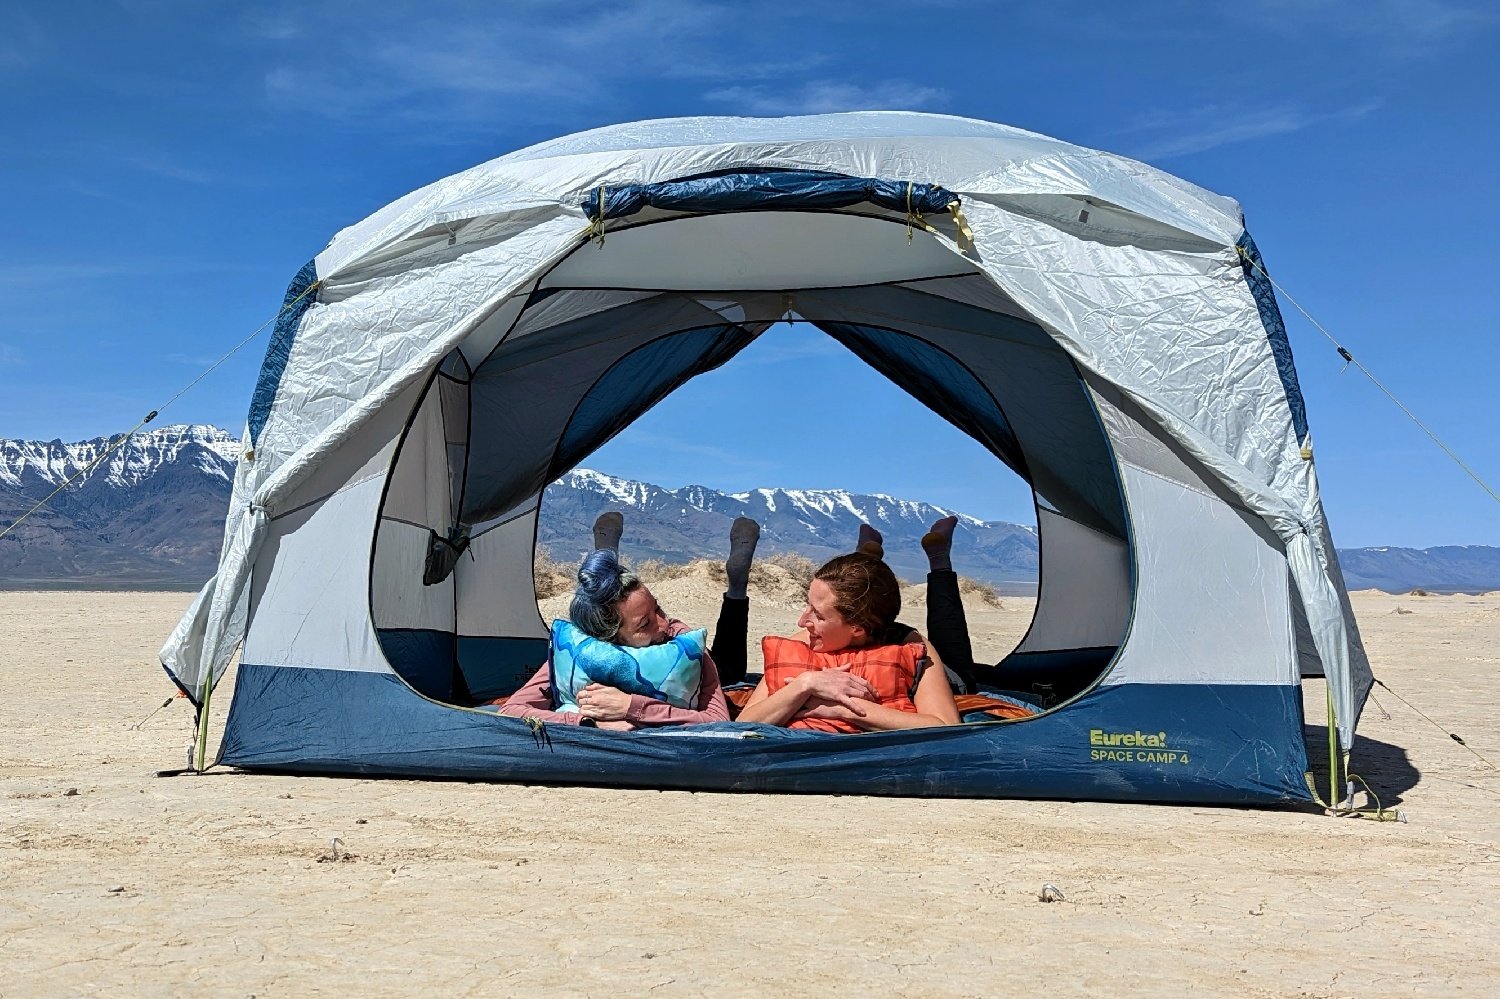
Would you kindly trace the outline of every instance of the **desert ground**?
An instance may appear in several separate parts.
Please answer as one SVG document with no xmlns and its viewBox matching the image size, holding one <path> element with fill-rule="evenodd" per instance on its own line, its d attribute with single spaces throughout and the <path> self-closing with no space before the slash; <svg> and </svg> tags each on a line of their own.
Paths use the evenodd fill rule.
<svg viewBox="0 0 1500 999">
<path fill-rule="evenodd" d="M 219 768 L 203 776 L 155 777 L 183 765 L 192 712 L 182 699 L 150 716 L 172 691 L 154 657 L 189 594 L 0 592 L 0 996 L 586 995 L 1090 995 L 1377 996 L 1500 995 L 1500 774 L 1384 689 L 1365 710 L 1354 765 L 1408 823 L 1329 817 L 1318 812 L 1075 802 L 797 797 L 258 775 Z M 1500 596 L 1362 594 L 1353 599 L 1376 672 L 1392 689 L 1489 759 L 1500 763 Z M 970 605 L 976 648 L 999 658 L 1026 629 L 1030 600 Z M 711 625 L 718 591 L 708 576 L 688 574 L 655 587 L 663 604 L 683 619 Z M 795 590 L 760 586 L 751 633 L 788 630 L 798 608 Z M 1324 689 L 1307 683 L 1308 720 L 1322 724 Z M 1066 900 L 1038 900 L 1047 883 Z M 214 722 L 230 699 L 221 687 Z"/>
</svg>

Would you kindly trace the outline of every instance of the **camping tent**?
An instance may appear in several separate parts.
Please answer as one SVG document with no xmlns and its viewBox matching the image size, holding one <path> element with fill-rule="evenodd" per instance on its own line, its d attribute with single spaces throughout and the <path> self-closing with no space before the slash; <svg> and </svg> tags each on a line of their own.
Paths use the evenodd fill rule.
<svg viewBox="0 0 1500 999">
<path fill-rule="evenodd" d="M 1322 512 L 1306 415 L 1270 282 L 1236 204 L 1143 164 L 998 124 L 929 114 L 871 112 L 782 119 L 695 118 L 622 124 L 545 142 L 428 185 L 341 232 L 292 281 L 254 392 L 218 570 L 162 650 L 168 674 L 202 707 L 239 646 L 242 656 L 218 760 L 240 767 L 730 789 L 1246 802 L 1308 799 L 1300 676 L 1327 675 L 1338 739 L 1347 748 L 1371 680 Z M 1036 618 L 1002 672 L 1057 686 L 1062 703 L 1030 720 L 842 737 L 733 724 L 625 734 L 529 725 L 468 706 L 514 689 L 547 655 L 531 573 L 541 491 L 690 377 L 726 363 L 774 322 L 806 322 L 829 335 L 1012 467 L 1036 491 L 1042 566 Z"/>
</svg>

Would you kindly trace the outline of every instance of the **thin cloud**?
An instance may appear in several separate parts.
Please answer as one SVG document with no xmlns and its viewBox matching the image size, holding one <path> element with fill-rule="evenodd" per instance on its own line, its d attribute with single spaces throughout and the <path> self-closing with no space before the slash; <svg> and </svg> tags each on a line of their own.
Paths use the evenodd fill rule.
<svg viewBox="0 0 1500 999">
<path fill-rule="evenodd" d="M 240 270 L 239 266 L 190 260 L 152 259 L 133 258 L 128 261 L 105 261 L 81 263 L 44 263 L 0 265 L 0 288 L 38 289 L 58 285 L 75 285 L 86 282 L 119 278 L 136 278 L 155 275 L 197 273 L 216 273 Z"/>
<path fill-rule="evenodd" d="M 610 447 L 624 444 L 623 454 L 635 454 L 637 448 L 650 448 L 658 459 L 665 453 L 681 460 L 705 460 L 714 464 L 722 472 L 737 472 L 741 474 L 772 472 L 778 467 L 774 462 L 748 459 L 741 453 L 711 445 L 654 433 L 633 426 L 611 443 Z"/>
<path fill-rule="evenodd" d="M 789 91 L 777 91 L 765 85 L 727 87 L 710 91 L 704 95 L 708 100 L 730 105 L 732 109 L 754 115 L 768 116 L 825 113 L 859 110 L 916 110 L 941 104 L 948 95 L 943 89 L 897 80 L 866 85 L 826 79 L 809 81 Z"/>
<path fill-rule="evenodd" d="M 1223 146 L 1253 141 L 1274 136 L 1291 134 L 1313 127 L 1357 120 L 1379 109 L 1381 101 L 1371 101 L 1330 112 L 1314 113 L 1301 108 L 1288 106 L 1247 111 L 1214 105 L 1175 114 L 1158 113 L 1142 119 L 1135 127 L 1125 130 L 1123 134 L 1146 136 L 1131 149 L 1131 155 L 1144 160 L 1155 161 L 1202 152 Z"/>
<path fill-rule="evenodd" d="M 43 31 L 36 21 L 19 10 L 8 9 L 0 13 L 0 70 L 19 70 L 28 68 L 40 62 L 50 47 Z"/>
<path fill-rule="evenodd" d="M 246 26 L 251 42 L 275 46 L 274 65 L 264 74 L 265 94 L 274 103 L 341 119 L 423 121 L 431 125 L 492 121 L 497 113 L 523 114 L 541 98 L 553 107 L 613 103 L 623 81 L 684 78 L 697 71 L 712 79 L 724 79 L 725 61 L 711 58 L 733 12 L 717 5 L 674 0 L 642 0 L 624 5 L 585 4 L 562 19 L 553 5 L 515 2 L 501 9 L 437 3 L 422 6 L 316 12 L 305 34 L 281 29 L 273 16 Z M 679 57 L 680 53 L 696 53 L 694 62 Z"/>
<path fill-rule="evenodd" d="M 182 181 L 199 185 L 211 185 L 214 179 L 207 174 L 159 156 L 131 155 L 122 158 L 122 162 L 143 172 L 168 179 Z"/>
<path fill-rule="evenodd" d="M 1449 0 L 1363 0 L 1355 9 L 1340 0 L 1257 0 L 1232 6 L 1236 14 L 1279 33 L 1301 37 L 1317 35 L 1355 39 L 1373 45 L 1384 55 L 1400 58 L 1419 58 L 1472 42 L 1476 34 L 1500 24 L 1500 10 Z"/>
<path fill-rule="evenodd" d="M 221 362 L 224 358 L 205 355 L 195 355 L 173 352 L 161 355 L 161 360 L 176 364 L 184 365 L 195 368 L 207 368 Z"/>
<path fill-rule="evenodd" d="M 690 101 L 709 88 L 708 100 L 744 114 L 789 114 L 875 108 L 918 108 L 940 103 L 946 95 L 936 88 L 900 81 L 861 85 L 827 76 L 836 58 L 829 53 L 788 47 L 742 30 L 743 10 L 732 6 L 695 0 L 638 0 L 625 4 L 585 3 L 562 19 L 553 4 L 512 2 L 499 17 L 493 7 L 437 1 L 420 6 L 316 8 L 300 14 L 296 31 L 288 23 L 289 12 L 273 10 L 243 24 L 244 44 L 270 54 L 262 76 L 265 97 L 270 104 L 362 127 L 421 123 L 420 141 L 444 141 L 444 135 L 542 115 L 555 124 L 561 116 L 611 117 L 644 87 L 659 83 Z M 816 72 L 823 78 L 797 83 Z"/>
</svg>

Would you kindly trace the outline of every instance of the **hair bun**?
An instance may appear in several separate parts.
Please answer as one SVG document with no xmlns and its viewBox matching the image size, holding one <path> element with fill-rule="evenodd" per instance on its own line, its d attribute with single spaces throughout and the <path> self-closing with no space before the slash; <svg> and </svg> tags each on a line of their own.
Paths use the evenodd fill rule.
<svg viewBox="0 0 1500 999">
<path fill-rule="evenodd" d="M 623 570 L 614 551 L 601 549 L 588 554 L 580 566 L 577 574 L 578 592 L 602 598 L 606 598 L 619 588 Z"/>
<path fill-rule="evenodd" d="M 578 585 L 570 605 L 570 617 L 573 623 L 591 636 L 606 641 L 612 640 L 619 627 L 619 615 L 615 606 L 639 580 L 620 562 L 618 554 L 611 549 L 597 549 L 585 557 L 577 572 Z"/>
</svg>

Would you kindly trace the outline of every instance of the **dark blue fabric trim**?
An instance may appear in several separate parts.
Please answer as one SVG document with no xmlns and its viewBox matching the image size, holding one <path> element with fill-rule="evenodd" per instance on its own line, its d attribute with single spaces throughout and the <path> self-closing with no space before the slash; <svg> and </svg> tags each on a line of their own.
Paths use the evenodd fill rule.
<svg viewBox="0 0 1500 999">
<path fill-rule="evenodd" d="M 618 359 L 591 387 L 578 404 L 563 433 L 547 476 L 549 482 L 566 473 L 693 377 L 718 368 L 744 349 L 754 338 L 742 328 L 731 323 L 677 331 L 645 344 Z"/>
<path fill-rule="evenodd" d="M 714 174 L 662 183 L 593 189 L 582 203 L 583 212 L 593 221 L 599 221 L 601 189 L 603 193 L 603 219 L 628 217 L 648 207 L 693 213 L 723 213 L 752 210 L 831 210 L 866 202 L 894 211 L 930 214 L 944 212 L 957 196 L 937 185 L 868 178 L 855 178 L 827 172 L 792 170 L 750 170 Z"/>
<path fill-rule="evenodd" d="M 900 388 L 988 449 L 1029 484 L 1033 479 L 1014 431 L 993 398 L 972 373 L 947 354 L 916 337 L 860 325 L 827 321 L 814 324 L 834 337 Z"/>
<path fill-rule="evenodd" d="M 316 300 L 316 294 L 306 294 L 307 290 L 316 280 L 316 259 L 307 262 L 298 272 L 288 287 L 281 312 L 279 312 L 253 394 L 248 420 L 250 445 L 254 447 L 270 413 L 283 374 L 285 370 L 298 327 L 303 316 Z"/>
<path fill-rule="evenodd" d="M 1244 804 L 1309 801 L 1300 693 L 1298 686 L 1129 684 L 1102 687 L 1061 710 L 1025 721 L 851 736 L 827 735 L 736 723 L 619 733 L 552 723 L 535 732 L 520 720 L 444 706 L 418 697 L 392 674 L 251 665 L 240 666 L 219 760 L 232 766 L 314 773 L 351 773 L 668 788 L 961 797 L 1011 797 Z"/>
<path fill-rule="evenodd" d="M 1268 274 L 1255 243 L 1246 230 L 1237 242 L 1237 247 L 1245 253 L 1241 258 L 1241 264 L 1270 344 L 1291 413 L 1298 442 L 1304 444 L 1309 434 L 1304 400 L 1300 389 L 1288 336 Z"/>
<path fill-rule="evenodd" d="M 522 687 L 546 660 L 549 644 L 546 638 L 515 638 L 468 636 L 458 636 L 456 640 L 457 657 L 469 695 L 475 702 L 509 695 Z"/>
<path fill-rule="evenodd" d="M 415 690 L 427 697 L 447 702 L 456 701 L 457 690 L 455 636 L 450 632 L 433 629 L 378 629 L 377 634 L 383 655 L 401 677 Z"/>
</svg>

